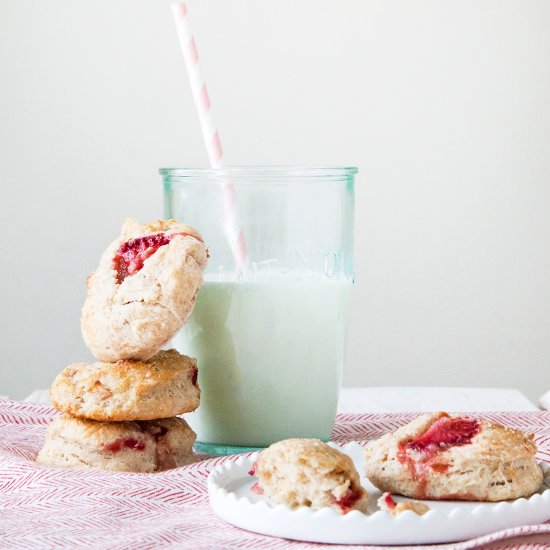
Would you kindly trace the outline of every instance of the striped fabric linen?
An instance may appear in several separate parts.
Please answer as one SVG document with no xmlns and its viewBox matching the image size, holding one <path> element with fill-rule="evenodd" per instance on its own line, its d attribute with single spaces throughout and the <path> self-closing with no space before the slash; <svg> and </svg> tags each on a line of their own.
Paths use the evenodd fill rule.
<svg viewBox="0 0 550 550">
<path fill-rule="evenodd" d="M 0 400 L 0 547 L 12 549 L 27 548 L 110 548 L 135 550 L 173 546 L 182 549 L 220 548 L 279 549 L 317 549 L 325 545 L 295 542 L 251 533 L 226 524 L 213 513 L 208 504 L 206 480 L 211 469 L 220 462 L 235 460 L 237 456 L 212 458 L 200 456 L 197 463 L 170 471 L 154 474 L 113 473 L 96 470 L 70 470 L 46 468 L 36 465 L 34 460 L 43 443 L 47 425 L 58 414 L 45 404 Z M 444 550 L 467 550 L 477 548 L 500 548 L 509 550 L 550 548 L 550 523 L 506 530 L 460 543 L 423 547 Z M 354 440 L 364 442 L 402 425 L 417 416 L 413 413 L 347 414 L 338 416 L 333 435 L 333 440 L 342 443 Z M 507 413 L 485 413 L 480 416 L 535 434 L 539 450 L 538 459 L 550 463 L 550 412 L 511 412 Z M 351 546 L 326 545 L 330 550 L 359 548 Z"/>
</svg>

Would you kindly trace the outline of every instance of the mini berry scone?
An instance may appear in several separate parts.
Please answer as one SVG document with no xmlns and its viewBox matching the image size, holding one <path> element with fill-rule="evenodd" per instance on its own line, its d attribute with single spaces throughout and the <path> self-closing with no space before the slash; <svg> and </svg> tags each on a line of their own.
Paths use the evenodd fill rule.
<svg viewBox="0 0 550 550">
<path fill-rule="evenodd" d="M 134 422 L 102 422 L 80 419 L 68 416 L 61 416 L 53 421 L 48 428 L 45 443 L 37 458 L 37 463 L 48 466 L 72 468 L 97 468 L 106 470 L 147 473 L 162 471 L 184 465 L 194 461 L 192 448 L 196 435 L 182 418 L 167 418 L 154 421 Z"/>
<path fill-rule="evenodd" d="M 186 321 L 194 306 L 196 295 L 202 283 L 202 272 L 206 265 L 208 253 L 200 235 L 194 228 L 172 220 L 156 222 L 141 226 L 133 220 L 127 219 L 122 228 L 122 234 L 107 249 L 102 256 L 98 268 L 87 280 L 87 297 L 82 310 L 81 327 L 84 340 L 91 352 L 101 361 L 114 362 L 123 359 L 148 359 L 157 353 L 164 344 L 170 340 Z"/>
<path fill-rule="evenodd" d="M 413 498 L 426 499 L 486 501 L 499 501 L 530 496 L 539 489 L 543 479 L 542 471 L 535 459 L 536 446 L 531 435 L 482 419 L 476 419 L 465 416 L 451 416 L 446 413 L 425 414 L 392 433 L 387 434 L 367 445 L 365 452 L 365 472 L 370 481 L 380 489 Z"/>
<path fill-rule="evenodd" d="M 120 421 L 149 420 L 171 417 L 195 410 L 199 406 L 200 392 L 197 382 L 196 360 L 180 354 L 173 350 L 161 351 L 146 361 L 122 360 L 112 363 L 99 362 L 94 364 L 75 363 L 63 370 L 55 379 L 50 389 L 50 395 L 53 406 L 60 411 L 78 417 L 102 421 Z"/>
<path fill-rule="evenodd" d="M 350 457 L 343 453 L 316 439 L 288 439 L 276 443 L 261 452 L 250 473 L 257 476 L 259 481 L 253 488 L 254 492 L 265 494 L 272 504 L 285 504 L 292 508 L 304 506 L 316 510 L 326 507 L 331 507 L 343 514 L 355 509 L 366 510 L 367 502 L 367 491 L 361 486 L 359 476 Z"/>
</svg>

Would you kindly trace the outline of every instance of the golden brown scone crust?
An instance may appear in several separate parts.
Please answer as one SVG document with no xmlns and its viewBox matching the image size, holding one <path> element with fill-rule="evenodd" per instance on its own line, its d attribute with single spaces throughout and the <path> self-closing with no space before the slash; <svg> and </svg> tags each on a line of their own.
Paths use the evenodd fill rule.
<svg viewBox="0 0 550 550">
<path fill-rule="evenodd" d="M 106 470 L 150 473 L 181 466 L 193 461 L 192 448 L 196 435 L 182 418 L 171 418 L 142 422 L 100 422 L 80 419 L 68 416 L 61 416 L 53 421 L 48 427 L 45 443 L 37 458 L 38 463 L 46 466 L 76 468 L 97 468 Z"/>
<path fill-rule="evenodd" d="M 535 460 L 536 446 L 531 435 L 480 418 L 478 431 L 467 444 L 450 446 L 428 456 L 421 451 L 413 449 L 402 451 L 407 444 L 422 437 L 435 422 L 443 418 L 460 418 L 441 413 L 423 415 L 397 430 L 369 443 L 365 451 L 365 472 L 370 481 L 379 489 L 413 498 L 428 499 L 498 501 L 530 496 L 539 489 L 542 482 L 542 470 Z"/>
<path fill-rule="evenodd" d="M 123 359 L 148 359 L 158 352 L 164 344 L 170 340 L 186 321 L 194 306 L 196 294 L 202 283 L 202 272 L 207 262 L 207 249 L 196 229 L 172 220 L 156 222 L 141 226 L 133 220 L 127 220 L 122 228 L 122 234 L 107 249 L 102 256 L 97 270 L 87 279 L 87 297 L 82 310 L 81 327 L 84 341 L 96 358 L 106 362 L 113 362 Z M 119 285 L 113 259 L 122 244 L 133 239 L 160 233 L 171 234 L 186 233 L 191 235 L 177 235 L 144 261 L 143 267 L 132 275 L 126 277 Z"/>
<path fill-rule="evenodd" d="M 366 510 L 367 492 L 361 486 L 359 476 L 350 457 L 343 453 L 316 439 L 289 439 L 275 443 L 260 453 L 254 469 L 259 481 L 259 485 L 272 504 L 285 504 L 293 508 L 305 506 L 315 510 L 325 507 L 332 507 L 340 513 L 345 513 L 352 509 Z"/>
<path fill-rule="evenodd" d="M 197 371 L 195 359 L 180 354 L 174 349 L 166 351 L 161 351 L 146 361 L 121 360 L 115 363 L 100 362 L 93 364 L 75 363 L 63 370 L 55 379 L 50 389 L 50 395 L 53 406 L 59 411 L 78 417 L 102 421 L 118 421 L 151 420 L 161 418 L 167 418 L 195 410 L 199 406 L 200 391 L 196 381 Z"/>
</svg>

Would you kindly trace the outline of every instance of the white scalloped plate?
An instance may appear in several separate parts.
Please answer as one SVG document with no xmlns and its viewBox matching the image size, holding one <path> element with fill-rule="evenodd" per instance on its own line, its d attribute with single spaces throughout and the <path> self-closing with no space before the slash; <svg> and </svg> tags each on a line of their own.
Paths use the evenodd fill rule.
<svg viewBox="0 0 550 550">
<path fill-rule="evenodd" d="M 426 501 L 431 510 L 421 517 L 408 510 L 395 517 L 377 509 L 376 501 L 382 493 L 365 478 L 361 477 L 362 484 L 369 491 L 369 516 L 356 510 L 342 516 L 331 508 L 314 511 L 304 507 L 295 510 L 283 505 L 272 506 L 264 496 L 253 493 L 250 488 L 258 479 L 247 474 L 258 454 L 247 457 L 242 457 L 233 462 L 228 462 L 218 466 L 211 472 L 208 481 L 209 502 L 216 514 L 226 521 L 238 527 L 257 533 L 302 541 L 343 544 L 429 544 L 461 541 L 504 529 L 532 524 L 538 524 L 550 520 L 550 466 L 541 463 L 546 480 L 540 491 L 528 499 L 522 498 L 518 500 L 495 503 Z M 340 449 L 352 458 L 359 472 L 363 471 L 363 448 L 353 441 Z M 396 496 L 397 502 L 408 499 Z"/>
</svg>

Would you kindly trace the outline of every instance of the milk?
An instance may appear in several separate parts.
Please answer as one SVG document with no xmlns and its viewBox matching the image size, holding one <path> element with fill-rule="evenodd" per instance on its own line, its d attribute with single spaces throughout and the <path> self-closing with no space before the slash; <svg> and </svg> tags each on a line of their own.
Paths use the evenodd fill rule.
<svg viewBox="0 0 550 550">
<path fill-rule="evenodd" d="M 275 441 L 291 437 L 315 437 L 326 440 L 330 435 L 336 411 L 342 371 L 351 286 L 351 281 L 307 278 L 296 280 L 273 277 L 268 281 L 250 282 L 233 282 L 207 279 L 197 297 L 196 306 L 186 326 L 175 338 L 173 344 L 180 352 L 197 358 L 201 391 L 200 409 L 186 417 L 201 443 L 249 447 L 264 447 Z"/>
</svg>

